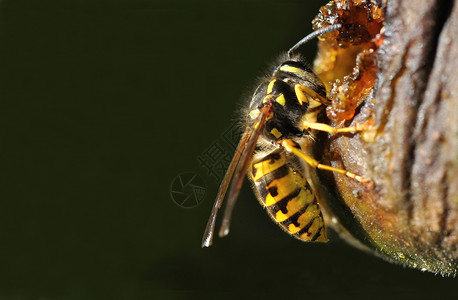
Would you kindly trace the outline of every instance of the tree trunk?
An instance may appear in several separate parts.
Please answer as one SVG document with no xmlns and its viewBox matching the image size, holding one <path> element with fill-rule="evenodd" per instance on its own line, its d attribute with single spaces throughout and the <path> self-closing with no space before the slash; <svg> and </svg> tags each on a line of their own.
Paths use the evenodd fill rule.
<svg viewBox="0 0 458 300">
<path fill-rule="evenodd" d="M 446 275 L 456 275 L 458 268 L 458 60 L 458 6 L 457 1 L 421 0 L 417 1 L 399 0 L 390 0 L 376 4 L 382 7 L 384 19 L 382 35 L 374 40 L 375 82 L 372 89 L 353 101 L 355 108 L 351 118 L 337 118 L 330 107 L 327 115 L 339 126 L 364 123 L 372 125 L 366 133 L 328 137 L 326 148 L 330 150 L 322 154 L 322 159 L 334 166 L 343 168 L 372 180 L 373 186 L 364 186 L 352 179 L 338 174 L 319 173 L 321 180 L 330 194 L 329 199 L 330 214 L 340 220 L 341 226 L 361 243 L 385 258 L 405 265 Z M 334 1 L 337 6 L 351 2 L 356 6 L 361 2 L 372 4 L 376 1 L 356 1 Z M 351 24 L 340 16 L 340 20 L 350 29 Z M 344 78 L 336 86 L 345 84 Z M 323 70 L 316 72 L 324 74 Z"/>
</svg>

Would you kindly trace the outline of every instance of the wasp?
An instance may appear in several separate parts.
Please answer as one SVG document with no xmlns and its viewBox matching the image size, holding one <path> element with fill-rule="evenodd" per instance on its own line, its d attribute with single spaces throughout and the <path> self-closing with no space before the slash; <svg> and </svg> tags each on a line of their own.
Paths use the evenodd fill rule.
<svg viewBox="0 0 458 300">
<path fill-rule="evenodd" d="M 227 192 L 228 196 L 219 236 L 228 236 L 232 212 L 243 183 L 246 173 L 252 182 L 258 200 L 266 209 L 270 217 L 285 231 L 294 237 L 304 241 L 327 242 L 326 230 L 320 206 L 309 179 L 303 174 L 304 167 L 296 162 L 300 161 L 314 168 L 341 173 L 363 183 L 368 182 L 365 178 L 350 172 L 319 163 L 311 154 L 313 143 L 313 131 L 317 130 L 330 133 L 353 132 L 362 130 L 362 126 L 347 127 L 338 129 L 326 124 L 317 122 L 318 115 L 329 103 L 325 86 L 301 57 L 293 53 L 297 48 L 318 36 L 340 29 L 342 24 L 336 24 L 315 31 L 303 38 L 289 50 L 280 64 L 275 68 L 270 77 L 261 82 L 254 93 L 243 121 L 245 129 L 237 148 L 219 189 L 203 238 L 202 247 L 210 247 L 213 239 L 217 215 Z"/>
</svg>

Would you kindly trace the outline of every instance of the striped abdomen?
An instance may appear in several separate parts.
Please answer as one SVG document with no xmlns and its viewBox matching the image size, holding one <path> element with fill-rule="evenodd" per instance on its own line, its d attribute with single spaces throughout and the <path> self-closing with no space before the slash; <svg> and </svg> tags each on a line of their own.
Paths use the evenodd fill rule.
<svg viewBox="0 0 458 300">
<path fill-rule="evenodd" d="M 293 236 L 304 241 L 315 241 L 324 242 L 328 241 L 320 208 L 310 186 L 298 168 L 288 161 L 286 154 L 283 150 L 276 150 L 260 158 L 255 158 L 252 163 L 249 174 L 255 185 L 258 199 L 267 210 L 272 219 L 279 224 L 281 228 Z"/>
</svg>

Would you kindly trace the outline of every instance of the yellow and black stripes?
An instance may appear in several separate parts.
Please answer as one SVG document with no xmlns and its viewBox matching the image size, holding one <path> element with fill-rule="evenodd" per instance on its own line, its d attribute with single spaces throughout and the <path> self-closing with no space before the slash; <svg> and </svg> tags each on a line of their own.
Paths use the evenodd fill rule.
<svg viewBox="0 0 458 300">
<path fill-rule="evenodd" d="M 293 85 L 298 85 L 302 87 L 308 89 L 306 94 L 310 97 L 318 99 L 323 101 L 328 102 L 327 97 L 326 90 L 323 84 L 307 65 L 304 62 L 291 60 L 285 62 L 280 65 L 274 73 L 274 77 L 278 78 L 282 80 L 289 81 Z"/>
<path fill-rule="evenodd" d="M 327 241 L 323 218 L 316 198 L 309 184 L 303 176 L 302 171 L 294 165 L 292 155 L 287 153 L 286 148 L 278 148 L 278 149 L 262 157 L 255 158 L 251 163 L 250 176 L 254 183 L 258 198 L 261 203 L 267 210 L 272 219 L 284 230 L 299 239 L 306 241 Z M 326 97 L 326 91 L 323 84 L 303 61 L 291 59 L 278 66 L 270 79 L 259 86 L 254 95 L 251 103 L 249 115 L 251 121 L 257 117 L 262 106 L 271 103 L 272 107 L 272 115 L 267 119 L 261 136 L 280 146 L 284 142 L 308 134 L 308 130 L 303 126 L 303 121 L 314 122 L 318 113 L 328 101 Z"/>
<path fill-rule="evenodd" d="M 284 150 L 279 149 L 253 161 L 250 170 L 250 176 L 254 183 L 259 201 L 267 210 L 272 219 L 283 229 L 290 234 L 299 239 L 306 241 L 313 241 L 326 242 L 327 240 L 323 218 L 317 201 L 309 185 L 303 176 L 301 171 L 292 164 L 288 158 Z"/>
</svg>

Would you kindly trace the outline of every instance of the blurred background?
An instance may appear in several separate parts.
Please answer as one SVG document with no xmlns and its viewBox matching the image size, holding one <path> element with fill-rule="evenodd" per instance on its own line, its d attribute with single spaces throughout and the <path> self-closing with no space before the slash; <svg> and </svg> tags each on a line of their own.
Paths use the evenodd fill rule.
<svg viewBox="0 0 458 300">
<path fill-rule="evenodd" d="M 351 247 L 331 232 L 329 244 L 304 244 L 287 236 L 269 218 L 257 202 L 248 184 L 244 186 L 234 212 L 231 235 L 223 239 L 216 238 L 213 248 L 201 249 L 201 239 L 221 179 L 238 137 L 234 125 L 240 107 L 260 76 L 266 74 L 278 55 L 311 31 L 311 21 L 325 1 L 261 0 L 244 1 L 126 0 L 59 1 L 2 0 L 0 6 L 0 299 L 97 299 L 189 298 L 214 295 L 231 297 L 231 292 L 249 291 L 258 297 L 277 295 L 301 295 L 305 297 L 430 299 L 456 291 L 456 280 L 393 265 Z M 309 43 L 301 52 L 312 62 L 316 43 Z"/>
</svg>

